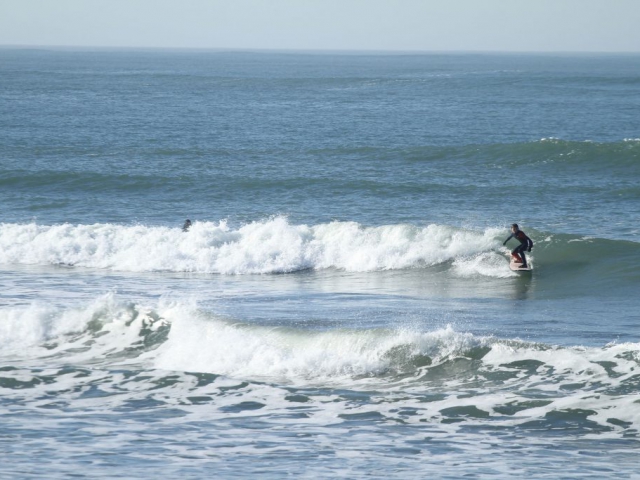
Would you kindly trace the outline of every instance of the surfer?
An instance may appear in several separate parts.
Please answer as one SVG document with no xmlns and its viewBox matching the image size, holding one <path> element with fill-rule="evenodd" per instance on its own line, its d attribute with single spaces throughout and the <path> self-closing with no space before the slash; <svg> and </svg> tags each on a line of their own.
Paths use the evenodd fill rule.
<svg viewBox="0 0 640 480">
<path fill-rule="evenodd" d="M 533 245 L 532 241 L 523 231 L 519 230 L 518 224 L 513 223 L 511 227 L 512 234 L 503 242 L 503 246 L 512 238 L 516 238 L 521 244 L 514 249 L 513 249 L 511 253 L 515 263 L 521 263 L 520 268 L 527 268 L 527 264 L 526 260 L 525 251 L 531 252 Z"/>
<path fill-rule="evenodd" d="M 189 219 L 187 219 L 184 224 L 182 230 L 183 232 L 187 232 L 191 226 L 192 224 L 191 220 Z"/>
</svg>

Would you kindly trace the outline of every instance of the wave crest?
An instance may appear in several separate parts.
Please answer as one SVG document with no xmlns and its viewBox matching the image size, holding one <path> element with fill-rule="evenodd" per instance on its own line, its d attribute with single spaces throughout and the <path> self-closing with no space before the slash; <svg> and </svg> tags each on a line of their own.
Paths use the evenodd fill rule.
<svg viewBox="0 0 640 480">
<path fill-rule="evenodd" d="M 354 222 L 334 222 L 312 226 L 291 224 L 281 216 L 231 229 L 226 222 L 196 222 L 188 233 L 176 228 L 138 226 L 123 226 L 110 224 L 41 226 L 36 224 L 4 224 L 0 226 L 0 263 L 19 264 L 64 265 L 137 272 L 160 271 L 230 274 L 281 273 L 312 269 L 338 268 L 348 271 L 368 271 L 400 269 L 432 265 L 493 250 L 499 246 L 495 237 L 497 229 L 480 232 L 439 225 L 420 227 L 406 224 L 366 227 Z"/>
</svg>

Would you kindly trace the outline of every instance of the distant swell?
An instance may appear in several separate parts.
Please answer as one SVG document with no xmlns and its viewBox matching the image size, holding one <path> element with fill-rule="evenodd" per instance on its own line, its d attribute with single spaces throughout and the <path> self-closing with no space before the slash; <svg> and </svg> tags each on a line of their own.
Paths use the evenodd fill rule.
<svg viewBox="0 0 640 480">
<path fill-rule="evenodd" d="M 640 173 L 640 138 L 631 138 L 615 142 L 572 141 L 553 138 L 545 138 L 537 141 L 508 143 L 470 144 L 454 146 L 431 145 L 392 147 L 347 147 L 320 149 L 313 148 L 303 152 L 309 155 L 331 158 L 357 155 L 370 161 L 378 161 L 382 163 L 397 162 L 428 164 L 444 161 L 450 164 L 458 164 L 463 168 L 511 168 L 536 166 L 538 174 L 575 176 L 575 167 L 582 172 L 600 172 L 627 176 Z M 16 190 L 59 192 L 73 191 L 92 192 L 118 192 L 137 194 L 167 189 L 177 192 L 198 188 L 202 175 L 209 176 L 208 162 L 210 158 L 222 158 L 240 153 L 212 148 L 204 150 L 149 150 L 145 161 L 130 161 L 127 173 L 55 169 L 26 169 L 19 163 L 0 165 L 0 187 Z M 271 165 L 280 175 L 266 178 L 257 173 L 251 175 L 217 172 L 212 181 L 233 185 L 233 189 L 255 189 L 291 187 L 290 182 L 301 182 L 300 178 L 278 165 Z M 337 177 L 332 179 L 318 174 L 314 179 L 307 176 L 303 180 L 308 186 L 316 183 L 347 188 L 367 188 L 379 184 L 378 180 Z M 435 184 L 390 184 L 395 188 L 406 188 L 410 191 L 431 188 L 442 183 L 441 179 Z M 192 170 L 176 169 L 175 158 L 189 153 Z M 59 153 L 72 156 L 93 154 L 93 149 L 65 151 Z M 260 149 L 253 149 L 250 154 L 261 155 L 268 153 Z M 148 168 L 151 160 L 158 169 L 155 173 Z M 284 149 L 277 154 L 287 154 Z M 242 155 L 247 154 L 243 146 Z"/>
</svg>

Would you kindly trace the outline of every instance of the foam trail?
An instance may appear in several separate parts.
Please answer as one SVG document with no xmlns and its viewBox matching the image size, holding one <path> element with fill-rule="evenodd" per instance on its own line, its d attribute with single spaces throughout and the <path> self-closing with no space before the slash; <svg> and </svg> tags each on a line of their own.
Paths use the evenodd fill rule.
<svg viewBox="0 0 640 480">
<path fill-rule="evenodd" d="M 114 225 L 110 224 L 41 226 L 36 224 L 0 224 L 0 263 L 13 264 L 66 265 L 134 272 L 163 271 L 233 274 L 274 273 L 333 268 L 359 272 L 410 268 L 438 264 L 463 256 L 468 256 L 496 249 L 499 245 L 496 240 L 497 230 L 473 231 L 438 225 L 420 227 L 402 224 L 366 228 L 356 222 L 335 222 L 313 226 L 290 224 L 283 216 L 251 223 L 234 230 L 224 220 L 218 223 L 196 222 L 188 233 L 183 233 L 177 228 Z"/>
<path fill-rule="evenodd" d="M 479 275 L 483 276 L 500 278 L 515 277 L 519 274 L 505 268 L 505 262 L 504 257 L 486 252 L 484 252 L 473 256 L 457 258 L 453 264 L 455 273 L 461 277 L 471 277 Z M 529 257 L 529 262 L 532 263 L 531 257 Z"/>
</svg>

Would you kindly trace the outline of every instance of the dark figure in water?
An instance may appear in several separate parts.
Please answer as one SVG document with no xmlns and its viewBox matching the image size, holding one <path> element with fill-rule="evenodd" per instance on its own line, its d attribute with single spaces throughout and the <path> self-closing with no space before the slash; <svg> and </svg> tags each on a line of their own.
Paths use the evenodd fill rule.
<svg viewBox="0 0 640 480">
<path fill-rule="evenodd" d="M 189 219 L 187 219 L 184 224 L 182 230 L 183 232 L 187 232 L 191 226 L 192 224 L 191 220 Z"/>
<path fill-rule="evenodd" d="M 515 263 L 522 263 L 521 268 L 527 268 L 527 264 L 525 254 L 525 250 L 531 252 L 533 245 L 532 241 L 524 232 L 520 230 L 517 224 L 512 224 L 511 231 L 512 233 L 503 243 L 504 246 L 511 238 L 516 238 L 520 242 L 519 246 L 512 250 L 511 254 L 514 259 Z"/>
</svg>

